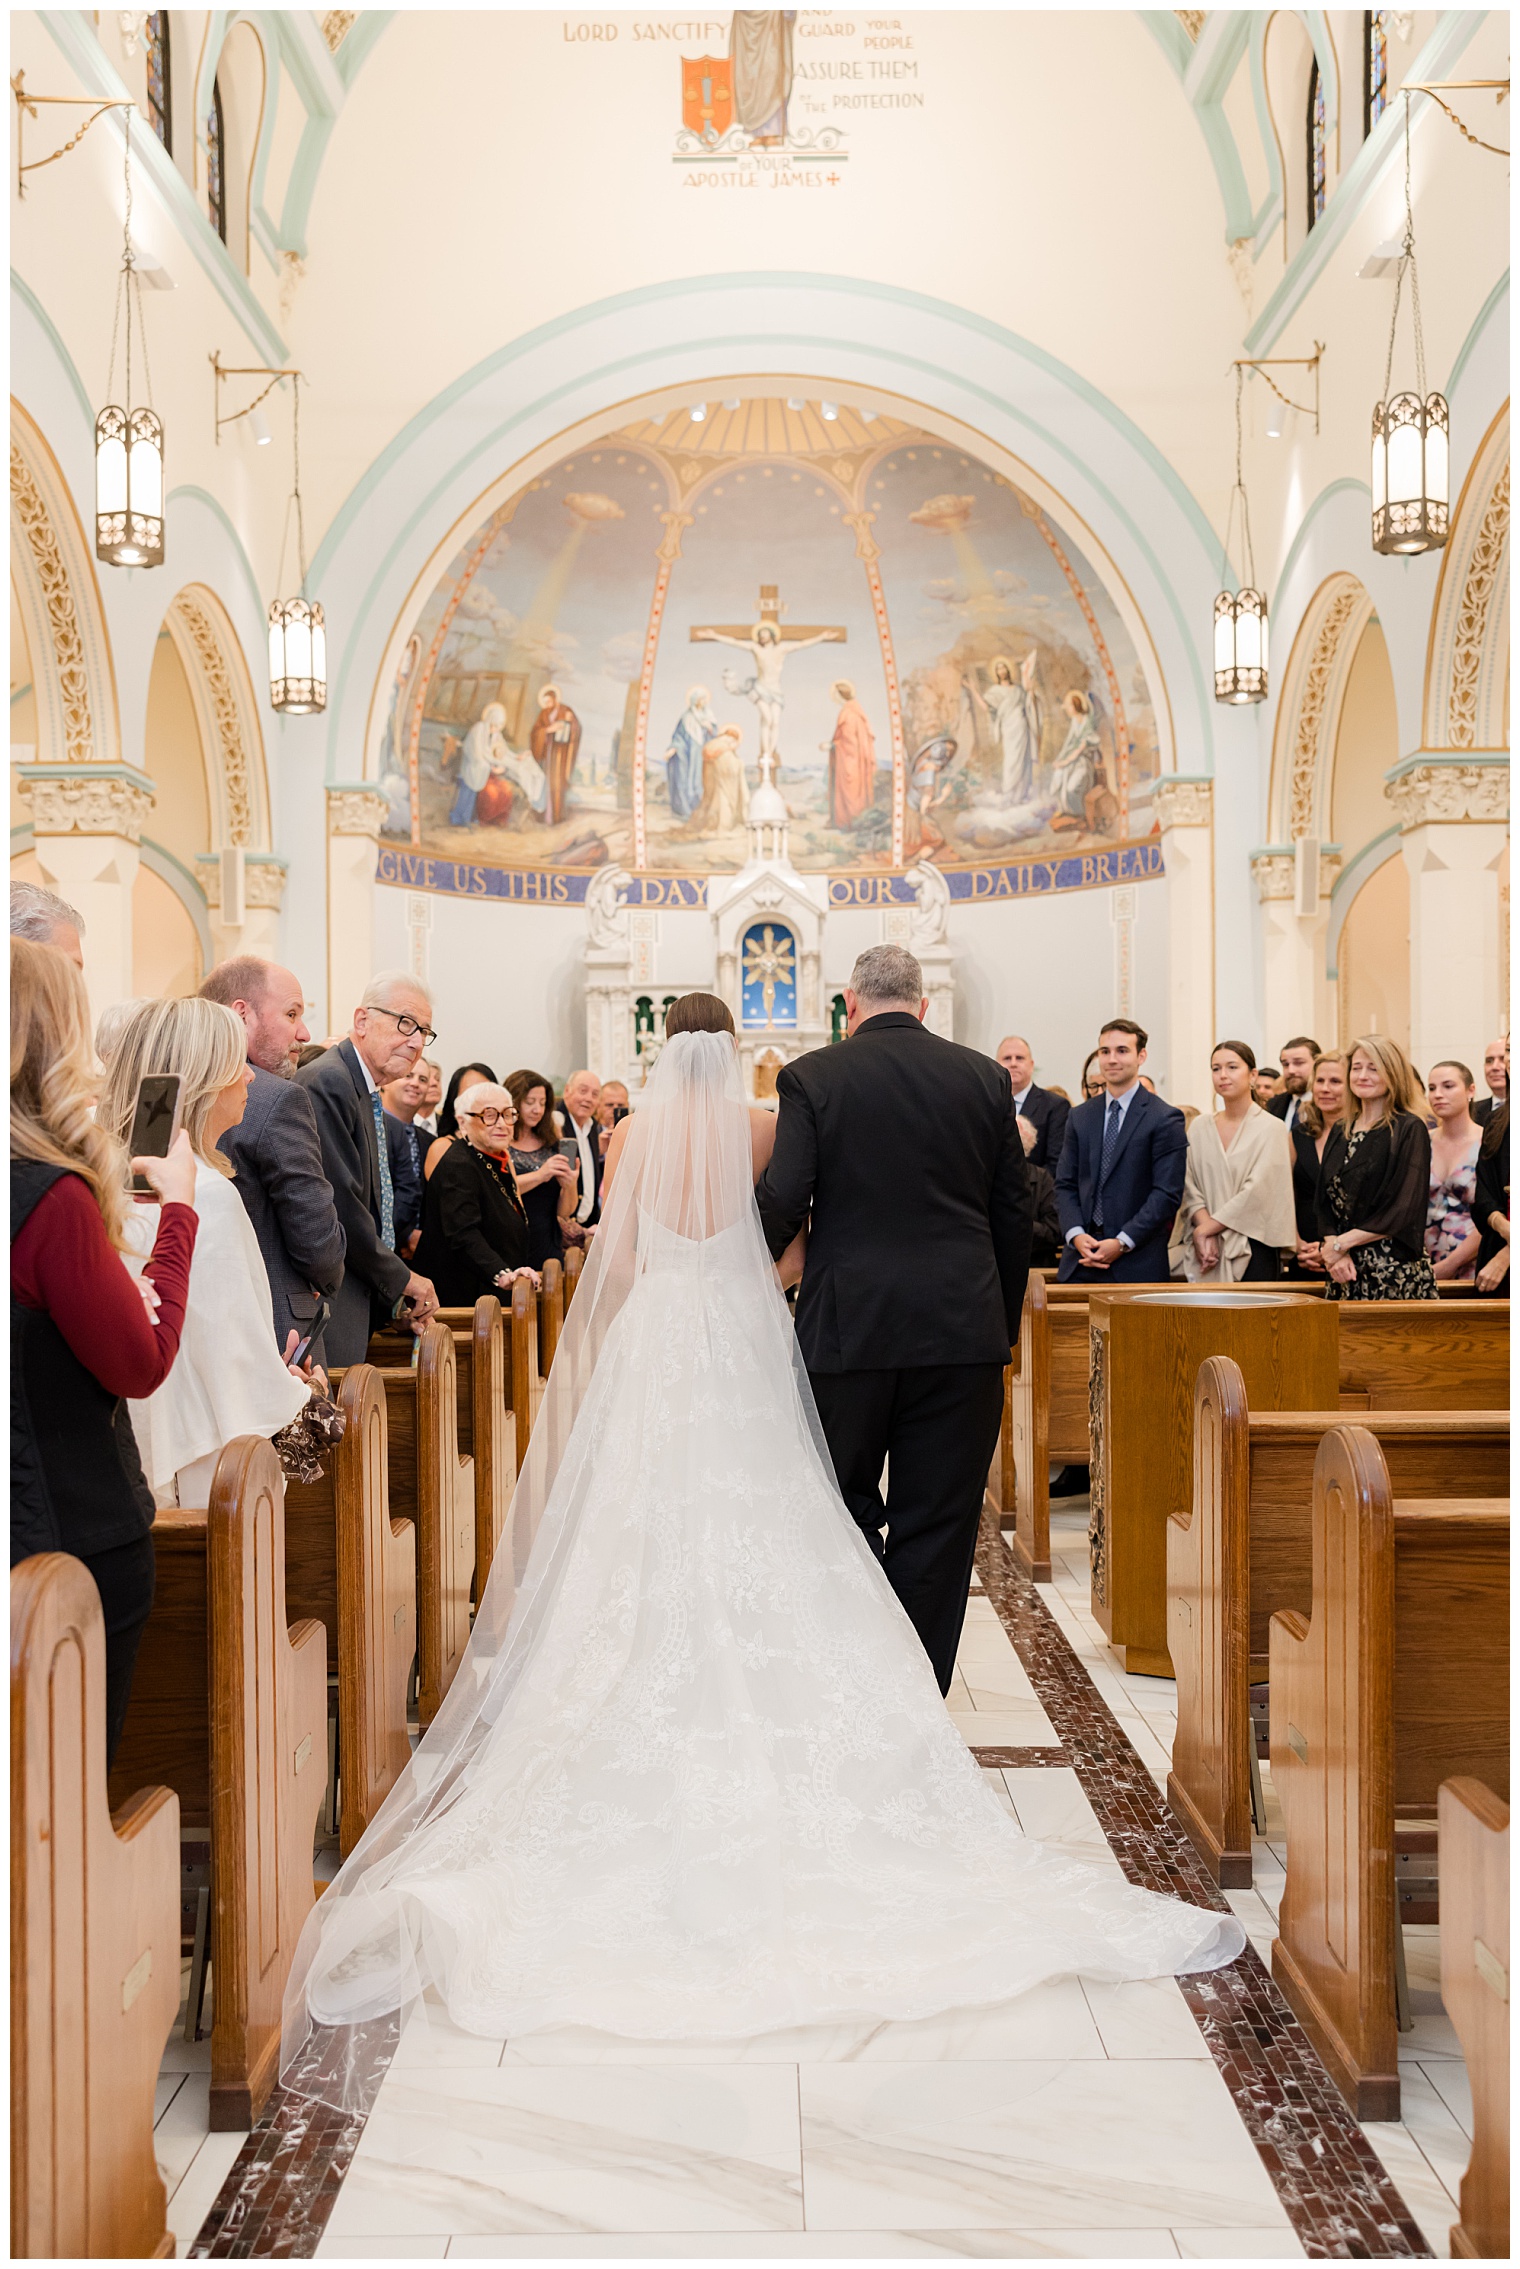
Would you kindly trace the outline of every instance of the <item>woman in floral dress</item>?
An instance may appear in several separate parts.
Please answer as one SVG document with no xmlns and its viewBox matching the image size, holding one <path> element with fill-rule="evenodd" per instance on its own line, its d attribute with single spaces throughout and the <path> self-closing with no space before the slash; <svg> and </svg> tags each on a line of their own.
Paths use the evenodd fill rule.
<svg viewBox="0 0 1520 2269">
<path fill-rule="evenodd" d="M 1473 1074 L 1464 1064 L 1448 1059 L 1434 1065 L 1426 1082 L 1430 1111 L 1436 1121 L 1432 1136 L 1432 1161 L 1424 1248 L 1437 1280 L 1469 1281 L 1473 1278 L 1481 1234 L 1474 1213 L 1477 1168 L 1482 1130 L 1470 1114 L 1474 1095 Z"/>
<path fill-rule="evenodd" d="M 1424 1247 L 1431 1169 L 1431 1140 L 1424 1121 L 1425 1098 L 1404 1051 L 1387 1036 L 1374 1034 L 1357 1041 L 1349 1052 L 1347 1105 L 1327 1141 L 1322 1162 L 1318 1201 L 1320 1248 L 1328 1278 L 1327 1297 L 1339 1299 L 1436 1299 L 1436 1280 Z"/>
</svg>

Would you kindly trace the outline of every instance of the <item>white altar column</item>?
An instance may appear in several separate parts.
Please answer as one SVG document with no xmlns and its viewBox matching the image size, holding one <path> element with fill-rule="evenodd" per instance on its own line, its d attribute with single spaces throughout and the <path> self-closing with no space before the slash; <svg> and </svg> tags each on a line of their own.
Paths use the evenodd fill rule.
<svg viewBox="0 0 1520 2269">
<path fill-rule="evenodd" d="M 352 1012 L 374 972 L 375 897 L 379 834 L 389 809 L 386 798 L 375 787 L 362 783 L 327 787 L 327 1032 L 347 1032 Z"/>
<path fill-rule="evenodd" d="M 1423 1074 L 1437 1060 L 1453 1056 L 1479 1071 L 1485 1044 L 1503 1029 L 1505 1001 L 1501 896 L 1508 839 L 1508 762 L 1418 751 L 1386 775 L 1385 791 L 1398 814 L 1410 892 L 1411 1059 Z"/>
<path fill-rule="evenodd" d="M 140 864 L 140 833 L 155 800 L 150 778 L 128 765 L 81 764 L 18 767 L 13 775 L 18 801 L 32 818 L 35 851 L 45 884 L 78 910 L 84 923 L 83 950 L 86 981 L 93 1018 L 110 1004 L 133 997 L 133 887 Z"/>
<path fill-rule="evenodd" d="M 1167 911 L 1169 1035 L 1164 1095 L 1168 1103 L 1210 1107 L 1209 1060 L 1214 1041 L 1214 944 L 1213 779 L 1164 773 L 1156 783 L 1155 802 L 1161 829 Z"/>
</svg>

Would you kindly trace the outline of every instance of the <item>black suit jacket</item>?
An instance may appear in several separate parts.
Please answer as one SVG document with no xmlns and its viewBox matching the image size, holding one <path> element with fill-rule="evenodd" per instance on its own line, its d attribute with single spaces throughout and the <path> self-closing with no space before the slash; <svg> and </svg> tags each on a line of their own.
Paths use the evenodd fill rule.
<svg viewBox="0 0 1520 2269">
<path fill-rule="evenodd" d="M 600 1220 L 605 1161 L 600 1142 L 602 1129 L 593 1116 L 587 1128 L 593 1168 L 594 1196 L 593 1205 L 582 1226 L 596 1226 Z M 561 1107 L 559 1114 L 563 1140 L 577 1146 L 572 1153 L 572 1161 L 579 1169 L 580 1161 L 575 1124 L 568 1110 Z M 583 1188 L 577 1201 L 577 1210 L 585 1193 Z M 557 1203 L 559 1185 L 551 1184 L 556 1196 Z"/>
<path fill-rule="evenodd" d="M 1265 1108 L 1269 1114 L 1281 1120 L 1287 1120 L 1290 1107 L 1295 1101 L 1301 1104 L 1308 1099 L 1307 1095 L 1296 1097 L 1287 1093 L 1281 1093 L 1270 1098 Z M 1298 1122 L 1296 1113 L 1293 1125 L 1289 1130 L 1291 1134 L 1296 1134 Z"/>
<path fill-rule="evenodd" d="M 1130 1236 L 1134 1249 L 1121 1255 L 1103 1275 L 1109 1282 L 1169 1280 L 1168 1242 L 1183 1195 L 1187 1154 L 1186 1124 L 1180 1111 L 1140 1086 L 1128 1104 L 1104 1189 L 1101 1224 L 1095 1217 L 1107 1096 L 1098 1096 L 1072 1109 L 1055 1181 L 1062 1239 L 1074 1228 L 1109 1237 Z M 1071 1243 L 1064 1243 L 1058 1276 L 1068 1280 L 1081 1264 Z"/>
<path fill-rule="evenodd" d="M 221 1136 L 218 1147 L 234 1166 L 235 1185 L 255 1230 L 269 1282 L 276 1342 L 282 1352 L 293 1327 L 304 1337 L 311 1328 L 321 1297 L 332 1298 L 343 1281 L 346 1239 L 334 1203 L 311 1099 L 302 1084 L 255 1067 L 242 1121 Z M 312 1351 L 322 1361 L 324 1342 L 317 1342 Z"/>
<path fill-rule="evenodd" d="M 327 1360 L 337 1367 L 365 1359 L 373 1316 L 388 1316 L 401 1295 L 412 1270 L 381 1238 L 381 1193 L 377 1140 L 369 1089 L 352 1040 L 346 1038 L 296 1074 L 314 1106 L 324 1165 L 347 1244 L 345 1276 L 335 1299 L 326 1335 Z"/>
<path fill-rule="evenodd" d="M 846 1042 L 809 1053 L 781 1070 L 777 1085 L 780 1109 L 775 1149 L 756 1192 L 769 1249 L 779 1257 L 811 1214 L 806 1263 L 795 1316 L 799 1346 L 809 1371 L 823 1373 L 1005 1362 L 1018 1333 L 1030 1244 L 1030 1191 L 1007 1072 L 987 1056 L 931 1034 L 911 1014 L 894 1012 L 871 1018 Z"/>
<path fill-rule="evenodd" d="M 416 1256 L 417 1271 L 432 1281 L 442 1306 L 471 1307 L 487 1293 L 510 1304 L 510 1295 L 494 1282 L 499 1271 L 525 1266 L 528 1254 L 528 1225 L 523 1203 L 512 1184 L 461 1139 L 450 1144 L 423 1190 L 421 1237 Z"/>
<path fill-rule="evenodd" d="M 1021 1114 L 1037 1131 L 1037 1141 L 1028 1159 L 1032 1166 L 1044 1168 L 1053 1174 L 1060 1157 L 1071 1106 L 1067 1101 L 1031 1083 L 1020 1104 L 1015 1103 Z"/>
<path fill-rule="evenodd" d="M 386 1110 L 384 1122 L 393 1187 L 394 1224 L 397 1249 L 401 1249 L 411 1232 L 420 1228 L 422 1219 L 424 1179 L 422 1165 L 427 1138 L 419 1134 L 414 1125 L 398 1118 Z"/>
</svg>

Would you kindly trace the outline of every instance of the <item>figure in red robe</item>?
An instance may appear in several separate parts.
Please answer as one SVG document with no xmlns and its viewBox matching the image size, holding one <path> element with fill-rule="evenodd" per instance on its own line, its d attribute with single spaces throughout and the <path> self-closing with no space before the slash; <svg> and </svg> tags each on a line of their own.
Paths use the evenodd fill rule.
<svg viewBox="0 0 1520 2269">
<path fill-rule="evenodd" d="M 841 704 L 829 749 L 830 822 L 838 830 L 846 830 L 871 807 L 874 797 L 874 733 L 865 713 L 856 700 L 853 683 L 843 680 L 835 682 L 831 692 Z"/>
<path fill-rule="evenodd" d="M 532 725 L 530 740 L 531 753 L 542 769 L 548 782 L 549 823 L 558 825 L 564 818 L 569 785 L 581 738 L 581 724 L 575 712 L 561 700 L 558 687 L 547 683 L 538 694 L 539 712 Z"/>
</svg>

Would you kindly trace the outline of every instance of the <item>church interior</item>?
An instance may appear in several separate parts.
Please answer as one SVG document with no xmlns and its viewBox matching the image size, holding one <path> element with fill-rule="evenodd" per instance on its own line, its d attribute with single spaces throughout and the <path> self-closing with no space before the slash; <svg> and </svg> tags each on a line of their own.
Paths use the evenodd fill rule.
<svg viewBox="0 0 1520 2269">
<path fill-rule="evenodd" d="M 356 1351 L 334 1386 L 347 1428 L 315 1481 L 234 1442 L 202 1510 L 158 1505 L 155 1598 L 109 1778 L 100 1607 L 77 1559 L 12 1557 L 12 2256 L 583 2259 L 1508 2257 L 1509 18 L 1503 11 L 944 9 L 870 18 L 846 11 L 17 11 L 11 14 L 11 863 L 74 920 L 92 1030 L 257 956 L 297 979 L 294 1019 L 331 1056 L 383 974 L 428 1005 L 427 1060 L 555 1099 L 577 1080 L 637 1120 L 677 997 L 711 992 L 731 1013 L 745 1096 L 770 1112 L 799 1058 L 849 1043 L 857 957 L 893 945 L 917 960 L 930 1033 L 1003 1061 L 1074 1110 L 1101 1093 L 1100 1035 L 1128 1030 L 1170 1119 L 1214 1116 L 1220 1047 L 1244 1049 L 1262 1109 L 1300 1130 L 1288 1060 L 1416 1066 L 1416 1112 L 1447 1156 L 1437 1072 L 1466 1077 L 1474 1159 L 1503 1121 L 1500 1260 L 1435 1272 L 1426 1297 L 1337 1299 L 1319 1263 L 1212 1296 L 1177 1262 L 1169 1302 L 1072 1280 L 1066 1225 L 1024 1294 L 947 1710 L 997 1800 L 1027 1835 L 1108 1875 L 1239 1919 L 1248 1945 L 1228 1969 L 1110 1984 L 1068 1975 L 996 2008 L 712 2042 L 468 2033 L 435 2009 L 384 2034 L 341 2113 L 281 2081 L 281 2008 L 298 1937 L 445 1699 L 485 1589 L 523 1575 L 512 1516 L 583 1253 Z"/>
</svg>

